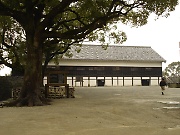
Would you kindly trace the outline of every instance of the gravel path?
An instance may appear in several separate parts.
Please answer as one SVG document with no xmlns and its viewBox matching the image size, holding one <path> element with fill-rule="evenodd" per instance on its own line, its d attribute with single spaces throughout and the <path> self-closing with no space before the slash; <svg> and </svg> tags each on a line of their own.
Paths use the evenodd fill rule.
<svg viewBox="0 0 180 135">
<path fill-rule="evenodd" d="M 105 87 L 83 88 L 76 88 L 75 94 L 76 98 L 53 99 L 52 105 L 47 106 L 33 107 L 8 107 L 0 108 L 0 135 L 180 135 L 180 88 L 166 88 L 165 95 L 161 95 L 160 87 L 156 86 L 131 86 L 129 87 Z"/>
</svg>

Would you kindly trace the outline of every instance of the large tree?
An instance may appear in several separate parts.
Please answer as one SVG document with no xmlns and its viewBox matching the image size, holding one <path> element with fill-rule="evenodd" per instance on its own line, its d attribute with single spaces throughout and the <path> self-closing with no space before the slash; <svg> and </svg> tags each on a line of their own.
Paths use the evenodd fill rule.
<svg viewBox="0 0 180 135">
<path fill-rule="evenodd" d="M 42 66 L 43 60 L 47 64 L 51 58 L 57 55 L 66 51 L 75 43 L 79 43 L 86 39 L 93 40 L 98 40 L 105 43 L 106 34 L 117 39 L 116 41 L 120 42 L 125 40 L 125 34 L 122 32 L 115 32 L 110 30 L 110 24 L 120 21 L 124 23 L 130 23 L 134 26 L 140 26 L 146 24 L 148 16 L 152 13 L 154 13 L 159 16 L 164 15 L 166 16 L 169 12 L 174 10 L 176 5 L 178 4 L 178 0 L 0 0 L 0 16 L 6 16 L 10 17 L 18 23 L 22 27 L 25 32 L 25 43 L 24 47 L 26 52 L 25 61 L 25 67 L 24 81 L 21 93 L 19 98 L 14 103 L 19 106 L 26 105 L 31 106 L 44 104 L 44 100 L 41 94 L 40 90 L 42 79 Z M 45 60 L 44 59 L 44 55 L 50 59 Z"/>
</svg>

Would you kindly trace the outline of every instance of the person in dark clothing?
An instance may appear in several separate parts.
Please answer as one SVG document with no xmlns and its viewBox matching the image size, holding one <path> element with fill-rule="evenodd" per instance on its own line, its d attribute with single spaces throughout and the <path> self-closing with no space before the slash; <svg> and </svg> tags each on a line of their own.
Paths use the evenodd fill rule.
<svg viewBox="0 0 180 135">
<path fill-rule="evenodd" d="M 167 84 L 165 80 L 165 78 L 162 78 L 160 82 L 160 86 L 162 91 L 162 95 L 164 95 L 165 87 L 166 85 L 167 87 Z"/>
</svg>

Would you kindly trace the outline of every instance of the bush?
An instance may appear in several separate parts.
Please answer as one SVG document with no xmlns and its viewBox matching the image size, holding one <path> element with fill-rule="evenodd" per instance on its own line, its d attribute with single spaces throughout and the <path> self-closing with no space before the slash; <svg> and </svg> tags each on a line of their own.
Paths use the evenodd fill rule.
<svg viewBox="0 0 180 135">
<path fill-rule="evenodd" d="M 10 97 L 11 99 L 12 85 L 10 81 L 7 81 L 9 80 L 5 77 L 0 77 L 0 101 L 9 99 Z"/>
</svg>

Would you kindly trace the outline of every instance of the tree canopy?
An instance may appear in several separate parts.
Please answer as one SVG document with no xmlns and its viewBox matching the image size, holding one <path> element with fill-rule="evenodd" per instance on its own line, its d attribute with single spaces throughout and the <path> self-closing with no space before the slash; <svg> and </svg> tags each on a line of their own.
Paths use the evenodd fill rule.
<svg viewBox="0 0 180 135">
<path fill-rule="evenodd" d="M 170 77 L 180 77 L 180 61 L 176 62 L 173 62 L 166 67 L 164 71 L 163 71 L 165 76 Z"/>
<path fill-rule="evenodd" d="M 23 29 L 24 36 L 24 40 L 18 36 L 13 35 L 13 40 L 1 40 L 1 50 L 2 46 L 7 49 L 8 55 L 4 55 L 2 51 L 0 57 L 3 58 L 12 56 L 10 63 L 11 63 L 14 56 L 20 52 L 19 56 L 21 57 L 20 63 L 23 62 L 25 71 L 24 76 L 24 84 L 22 88 L 20 96 L 14 104 L 19 106 L 24 105 L 32 106 L 45 104 L 43 98 L 41 95 L 40 88 L 42 84 L 42 64 L 47 65 L 50 60 L 55 57 L 66 52 L 74 43 L 79 44 L 85 40 L 92 41 L 97 40 L 102 42 L 102 44 L 106 43 L 106 40 L 114 38 L 116 43 L 121 43 L 125 41 L 126 37 L 125 33 L 114 29 L 116 29 L 116 27 L 112 25 L 119 21 L 126 24 L 128 23 L 134 26 L 140 26 L 146 24 L 148 16 L 152 13 L 154 13 L 159 16 L 168 16 L 169 12 L 174 10 L 176 5 L 178 4 L 178 0 L 0 0 L 0 17 L 6 17 L 9 25 L 2 29 L 2 27 L 0 32 L 5 34 L 0 37 L 9 39 L 9 33 L 11 30 L 6 28 L 13 27 L 17 34 Z M 8 51 L 12 48 L 17 51 Z M 17 57 L 14 62 L 18 61 Z M 4 19 L 0 18 L 0 22 Z"/>
<path fill-rule="evenodd" d="M 0 48 L 0 64 L 4 64 L 4 65 L 13 69 L 16 69 L 23 72 L 24 69 L 23 66 L 25 63 L 26 54 L 25 43 L 26 39 L 25 41 L 24 31 L 23 29 L 16 21 L 9 17 L 5 16 L 0 16 L 0 43 L 1 41 Z M 22 75 L 22 73 L 20 74 L 18 73 L 14 75 Z M 14 72 L 14 71 L 15 70 L 11 71 Z M 14 74 L 13 72 L 12 74 Z"/>
</svg>

